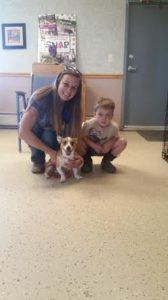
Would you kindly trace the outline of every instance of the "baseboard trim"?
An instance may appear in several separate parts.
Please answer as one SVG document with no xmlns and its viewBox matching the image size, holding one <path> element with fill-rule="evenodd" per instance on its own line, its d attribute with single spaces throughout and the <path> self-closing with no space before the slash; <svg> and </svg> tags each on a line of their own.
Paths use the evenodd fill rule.
<svg viewBox="0 0 168 300">
<path fill-rule="evenodd" d="M 0 113 L 0 128 L 17 128 L 17 124 L 16 113 L 12 113 L 8 112 L 10 113 Z"/>
<path fill-rule="evenodd" d="M 8 73 L 2 72 L 4 73 L 0 72 L 0 77 L 31 77 L 31 73 Z"/>
<path fill-rule="evenodd" d="M 164 126 L 147 126 L 131 125 L 127 125 L 129 126 L 125 126 L 121 129 L 127 131 L 131 131 L 144 130 L 149 131 L 162 131 L 164 130 Z"/>
<path fill-rule="evenodd" d="M 17 129 L 17 126 L 15 125 L 0 125 L 0 129 Z"/>
</svg>

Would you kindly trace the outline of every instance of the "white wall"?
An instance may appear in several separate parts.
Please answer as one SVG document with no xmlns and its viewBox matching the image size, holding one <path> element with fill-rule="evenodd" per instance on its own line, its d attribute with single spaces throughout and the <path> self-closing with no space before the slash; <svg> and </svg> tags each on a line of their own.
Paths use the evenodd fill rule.
<svg viewBox="0 0 168 300">
<path fill-rule="evenodd" d="M 52 13 L 75 13 L 77 17 L 77 64 L 79 69 L 84 73 L 120 74 L 123 73 L 124 42 L 125 22 L 126 0 L 42 0 L 0 0 L 0 23 L 26 23 L 27 49 L 17 50 L 6 50 L 2 49 L 2 41 L 0 41 L 0 72 L 31 72 L 31 63 L 37 61 L 38 43 L 38 15 Z M 107 62 L 109 54 L 112 54 L 112 63 Z"/>
</svg>

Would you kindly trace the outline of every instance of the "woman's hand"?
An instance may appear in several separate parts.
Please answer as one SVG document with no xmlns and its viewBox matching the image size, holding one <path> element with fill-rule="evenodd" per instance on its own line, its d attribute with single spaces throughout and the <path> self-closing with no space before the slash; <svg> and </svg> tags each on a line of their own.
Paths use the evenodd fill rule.
<svg viewBox="0 0 168 300">
<path fill-rule="evenodd" d="M 49 155 L 51 160 L 51 163 L 56 165 L 57 156 L 57 152 L 54 150 L 50 148 L 50 150 L 48 152 Z"/>
<path fill-rule="evenodd" d="M 77 168 L 77 169 L 81 167 L 82 166 L 84 161 L 82 157 L 80 155 L 76 154 L 75 155 L 74 160 L 73 160 L 69 162 L 68 161 L 67 167 L 71 169 L 72 168 Z"/>
</svg>

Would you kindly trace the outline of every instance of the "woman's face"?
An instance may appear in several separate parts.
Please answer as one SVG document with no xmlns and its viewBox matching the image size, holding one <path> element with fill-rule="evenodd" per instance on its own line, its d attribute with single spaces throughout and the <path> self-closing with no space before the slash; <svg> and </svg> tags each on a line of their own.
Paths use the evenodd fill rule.
<svg viewBox="0 0 168 300">
<path fill-rule="evenodd" d="M 59 84 L 58 89 L 58 94 L 60 97 L 62 101 L 68 101 L 72 99 L 75 95 L 78 89 L 80 82 L 80 78 L 78 78 L 74 76 L 69 74 L 65 74 L 62 78 Z"/>
</svg>

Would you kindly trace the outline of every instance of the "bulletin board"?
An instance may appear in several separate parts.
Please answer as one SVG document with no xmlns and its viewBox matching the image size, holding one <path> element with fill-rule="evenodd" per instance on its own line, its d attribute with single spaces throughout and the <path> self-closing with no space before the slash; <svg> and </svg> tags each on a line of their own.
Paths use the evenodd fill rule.
<svg viewBox="0 0 168 300">
<path fill-rule="evenodd" d="M 40 15 L 38 18 L 39 24 L 38 47 L 38 61 L 44 63 L 50 63 L 63 64 L 75 66 L 76 64 L 76 16 L 73 14 L 47 14 L 45 15 Z"/>
</svg>

